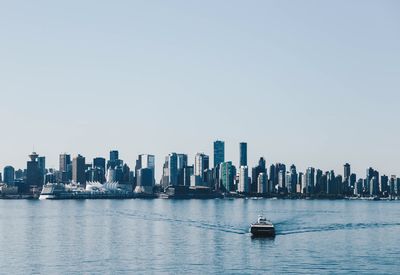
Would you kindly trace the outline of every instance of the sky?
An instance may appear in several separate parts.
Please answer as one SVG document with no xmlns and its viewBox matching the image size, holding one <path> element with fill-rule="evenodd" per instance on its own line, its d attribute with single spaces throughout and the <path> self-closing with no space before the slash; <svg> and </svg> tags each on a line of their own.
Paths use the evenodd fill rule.
<svg viewBox="0 0 400 275">
<path fill-rule="evenodd" d="M 155 154 L 158 178 L 164 158 L 170 152 L 187 153 L 191 162 L 198 151 L 212 155 L 212 144 L 217 138 L 226 142 L 226 159 L 239 163 L 239 142 L 248 141 L 249 166 L 254 166 L 260 156 L 265 157 L 268 165 L 276 162 L 295 163 L 300 171 L 309 166 L 342 173 L 344 163 L 351 163 L 354 172 L 364 177 L 366 168 L 371 166 L 386 174 L 400 174 L 400 120 L 400 1 L 341 0 L 335 1 L 304 0 L 254 1 L 183 1 L 90 1 L 0 1 L 0 168 L 10 164 L 19 169 L 26 167 L 27 155 L 34 150 L 47 157 L 47 167 L 58 167 L 58 155 L 64 152 L 83 155 L 90 161 L 95 156 L 107 156 L 110 150 L 119 149 L 121 158 L 133 167 L 138 154 L 147 153 Z"/>
</svg>

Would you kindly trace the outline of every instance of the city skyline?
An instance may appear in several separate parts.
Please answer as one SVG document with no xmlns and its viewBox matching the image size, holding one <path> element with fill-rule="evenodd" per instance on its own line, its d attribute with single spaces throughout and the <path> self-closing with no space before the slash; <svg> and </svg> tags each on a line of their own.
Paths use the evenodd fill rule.
<svg viewBox="0 0 400 275">
<path fill-rule="evenodd" d="M 344 169 L 343 165 L 350 164 L 352 173 L 354 173 L 361 177 L 365 175 L 365 170 L 371 167 L 379 171 L 384 175 L 390 176 L 393 175 L 400 175 L 392 171 L 385 172 L 389 169 L 387 169 L 371 165 L 367 165 L 366 167 L 360 167 L 356 164 L 346 161 L 333 167 L 323 167 L 316 165 L 307 165 L 303 167 L 292 161 L 287 162 L 280 160 L 271 160 L 263 155 L 251 156 L 248 155 L 247 150 L 248 143 L 241 141 L 236 146 L 236 154 L 233 152 L 229 153 L 226 148 L 227 142 L 221 139 L 216 139 L 211 143 L 209 151 L 192 151 L 197 153 L 192 154 L 176 150 L 168 153 L 164 156 L 160 156 L 150 153 L 142 152 L 133 157 L 116 148 L 109 150 L 104 154 L 90 155 L 77 152 L 78 153 L 64 152 L 60 153 L 56 156 L 42 154 L 41 151 L 39 159 L 45 156 L 45 168 L 63 171 L 61 168 L 61 157 L 64 155 L 70 156 L 71 164 L 75 158 L 83 157 L 87 161 L 84 163 L 96 166 L 94 163 L 97 159 L 109 160 L 112 154 L 116 152 L 118 154 L 116 157 L 122 156 L 123 161 L 133 169 L 134 169 L 138 157 L 142 155 L 152 155 L 155 157 L 154 176 L 157 183 L 162 178 L 163 170 L 163 162 L 164 158 L 174 152 L 178 156 L 184 154 L 187 158 L 186 163 L 188 164 L 195 165 L 197 154 L 203 154 L 209 158 L 209 167 L 215 167 L 213 160 L 214 158 L 215 142 L 223 142 L 224 146 L 224 162 L 231 162 L 235 167 L 240 168 L 241 149 L 242 144 L 246 144 L 246 157 L 250 159 L 257 159 L 253 162 L 248 162 L 246 166 L 250 169 L 259 163 L 260 158 L 264 159 L 267 165 L 282 163 L 288 166 L 295 165 L 297 170 L 305 172 L 310 167 L 323 170 L 324 171 L 332 171 L 346 178 L 346 169 Z M 26 170 L 26 163 L 29 158 L 29 154 L 27 154 L 18 162 L 22 162 L 22 166 L 16 166 L 9 162 L 4 161 L 5 165 L 0 166 L 1 170 L 0 173 L 2 173 L 5 167 L 12 167 L 16 171 L 19 169 Z M 236 155 L 236 159 L 229 158 L 230 155 Z M 36 150 L 32 152 L 39 154 Z"/>
<path fill-rule="evenodd" d="M 276 1 L 256 1 L 252 4 L 234 2 L 229 4 L 218 2 L 184 3 L 180 2 L 158 3 L 157 8 L 150 3 L 124 2 L 119 5 L 71 1 L 67 3 L 35 5 L 27 1 L 20 5 L 13 2 L 1 3 L 0 22 L 7 27 L 2 29 L 0 80 L 2 129 L 3 134 L 0 146 L 0 166 L 24 167 L 26 153 L 35 150 L 48 157 L 48 165 L 56 167 L 58 155 L 62 152 L 87 156 L 107 155 L 109 150 L 119 149 L 128 163 L 133 164 L 137 155 L 146 152 L 162 157 L 171 152 L 186 152 L 192 159 L 197 152 L 212 153 L 211 143 L 216 138 L 226 141 L 226 160 L 238 161 L 237 144 L 244 140 L 248 142 L 248 164 L 252 167 L 262 155 L 269 162 L 295 163 L 302 171 L 309 166 L 340 170 L 343 163 L 350 161 L 358 174 L 371 165 L 387 174 L 400 174 L 397 119 L 399 115 L 400 87 L 398 81 L 400 39 L 397 35 L 399 2 L 391 1 L 336 1 L 331 3 Z"/>
</svg>

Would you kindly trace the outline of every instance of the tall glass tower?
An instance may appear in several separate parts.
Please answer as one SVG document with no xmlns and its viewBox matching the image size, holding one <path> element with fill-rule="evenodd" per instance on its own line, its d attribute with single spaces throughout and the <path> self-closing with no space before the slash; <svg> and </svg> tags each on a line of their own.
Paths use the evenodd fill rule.
<svg viewBox="0 0 400 275">
<path fill-rule="evenodd" d="M 218 167 L 221 163 L 225 162 L 225 146 L 224 141 L 220 141 L 218 140 L 214 142 L 214 167 Z"/>
<path fill-rule="evenodd" d="M 241 142 L 240 145 L 240 166 L 247 166 L 247 143 L 243 142 Z"/>
</svg>

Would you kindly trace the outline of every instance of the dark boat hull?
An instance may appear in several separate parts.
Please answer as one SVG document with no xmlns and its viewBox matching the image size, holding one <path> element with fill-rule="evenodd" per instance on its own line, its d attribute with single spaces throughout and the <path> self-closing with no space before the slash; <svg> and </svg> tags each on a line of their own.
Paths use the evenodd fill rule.
<svg viewBox="0 0 400 275">
<path fill-rule="evenodd" d="M 275 229 L 273 228 L 265 228 L 255 227 L 251 227 L 250 229 L 250 233 L 251 233 L 253 237 L 275 237 Z"/>
</svg>

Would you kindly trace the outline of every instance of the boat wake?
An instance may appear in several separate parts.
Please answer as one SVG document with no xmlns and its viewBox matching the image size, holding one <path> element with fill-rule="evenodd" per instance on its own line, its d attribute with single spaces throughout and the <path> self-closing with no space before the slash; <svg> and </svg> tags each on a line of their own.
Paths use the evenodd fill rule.
<svg viewBox="0 0 400 275">
<path fill-rule="evenodd" d="M 139 219 L 149 221 L 153 221 L 157 222 L 158 221 L 174 223 L 178 223 L 182 225 L 203 229 L 219 231 L 236 234 L 247 234 L 248 232 L 243 230 L 242 228 L 238 228 L 231 225 L 223 224 L 215 224 L 204 221 L 185 219 L 176 218 L 168 217 L 155 213 L 148 213 L 144 214 L 136 213 L 129 213 L 122 211 L 113 211 L 113 213 L 119 215 L 128 216 Z"/>
<path fill-rule="evenodd" d="M 318 232 L 334 231 L 345 230 L 358 230 L 376 228 L 396 227 L 400 226 L 400 223 L 349 223 L 345 224 L 332 224 L 323 226 L 315 227 L 304 227 L 299 229 L 291 230 L 284 230 L 280 231 L 280 230 L 277 231 L 277 235 L 287 235 L 298 234 Z M 279 228 L 279 224 L 277 224 L 277 228 Z"/>
</svg>

